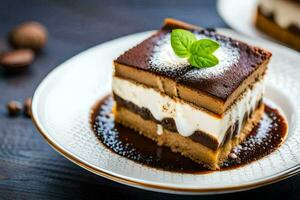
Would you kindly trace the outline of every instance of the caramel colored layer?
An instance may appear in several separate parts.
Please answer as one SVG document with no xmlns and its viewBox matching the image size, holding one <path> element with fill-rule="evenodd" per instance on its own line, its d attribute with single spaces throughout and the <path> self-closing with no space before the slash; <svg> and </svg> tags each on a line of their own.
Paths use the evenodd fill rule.
<svg viewBox="0 0 300 200">
<path fill-rule="evenodd" d="M 267 63 L 262 64 L 260 67 L 244 80 L 240 86 L 235 90 L 227 100 L 223 100 L 204 92 L 188 87 L 177 82 L 169 78 L 157 75 L 150 72 L 117 63 L 115 63 L 115 76 L 131 80 L 145 85 L 156 89 L 163 93 L 167 94 L 171 97 L 176 97 L 200 107 L 204 108 L 219 115 L 222 115 L 249 86 L 252 85 L 259 80 L 263 79 L 267 68 Z"/>
</svg>

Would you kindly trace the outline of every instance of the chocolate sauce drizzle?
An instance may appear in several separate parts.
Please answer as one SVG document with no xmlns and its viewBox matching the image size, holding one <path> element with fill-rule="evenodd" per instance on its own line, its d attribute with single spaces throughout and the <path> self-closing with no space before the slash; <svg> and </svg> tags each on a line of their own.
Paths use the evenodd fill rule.
<svg viewBox="0 0 300 200">
<path fill-rule="evenodd" d="M 165 170 L 186 173 L 205 173 L 212 172 L 189 159 L 182 156 L 178 153 L 172 152 L 169 148 L 157 146 L 155 142 L 139 134 L 132 130 L 114 122 L 114 117 L 112 113 L 113 99 L 110 95 L 100 101 L 94 108 L 92 118 L 92 126 L 95 133 L 99 140 L 108 148 L 112 151 L 131 160 L 148 166 Z M 261 120 L 253 129 L 244 142 L 232 150 L 230 158 L 225 162 L 221 168 L 221 170 L 226 170 L 242 166 L 251 162 L 259 159 L 269 154 L 278 148 L 283 141 L 287 133 L 287 125 L 285 120 L 276 109 L 272 108 L 265 104 L 265 114 Z"/>
</svg>

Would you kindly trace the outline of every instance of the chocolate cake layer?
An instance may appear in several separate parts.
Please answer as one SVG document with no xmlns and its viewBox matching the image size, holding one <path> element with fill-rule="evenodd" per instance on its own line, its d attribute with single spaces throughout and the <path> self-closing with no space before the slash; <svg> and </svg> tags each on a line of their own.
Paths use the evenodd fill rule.
<svg viewBox="0 0 300 200">
<path fill-rule="evenodd" d="M 188 24 L 174 20 L 168 19 L 162 30 L 159 31 L 141 43 L 126 52 L 115 60 L 115 76 L 127 78 L 146 85 L 157 88 L 161 91 L 171 96 L 176 96 L 181 98 L 186 101 L 191 102 L 198 106 L 203 107 L 218 114 L 222 114 L 246 88 L 264 75 L 271 53 L 259 48 L 250 46 L 244 43 L 219 34 L 213 31 L 204 29 Z M 182 61 L 177 62 L 169 61 L 163 57 L 165 52 L 161 52 L 161 48 L 169 48 L 168 42 L 173 28 L 177 28 L 190 29 L 198 38 L 209 38 L 218 41 L 221 45 L 221 49 L 219 53 L 220 65 L 211 68 L 197 69 L 191 66 L 186 62 Z"/>
<path fill-rule="evenodd" d="M 149 110 L 145 108 L 141 108 L 131 102 L 125 100 L 118 96 L 119 95 L 114 94 L 114 100 L 117 102 L 117 106 L 119 106 L 123 107 L 140 116 L 144 119 L 153 121 L 158 124 L 159 124 L 166 129 L 173 132 L 178 132 L 177 129 L 175 122 L 172 118 L 166 118 L 160 121 L 155 119 Z M 217 139 L 210 135 L 201 131 L 195 131 L 195 133 L 188 137 L 195 142 L 199 143 L 213 150 L 216 150 L 221 147 L 229 140 L 236 135 L 237 135 L 239 129 L 238 124 L 238 120 L 234 125 L 229 127 L 223 140 L 220 144 Z M 246 113 L 243 118 L 242 129 L 245 124 L 250 117 L 251 119 L 252 113 L 253 115 L 253 110 L 250 110 L 249 113 Z M 262 105 L 262 101 L 261 99 L 257 102 L 256 107 L 256 109 L 260 107 Z"/>
</svg>

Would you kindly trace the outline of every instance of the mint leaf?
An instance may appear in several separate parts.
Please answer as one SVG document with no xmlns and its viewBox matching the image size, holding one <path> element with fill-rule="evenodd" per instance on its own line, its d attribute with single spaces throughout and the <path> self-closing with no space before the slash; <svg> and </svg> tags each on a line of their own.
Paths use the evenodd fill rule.
<svg viewBox="0 0 300 200">
<path fill-rule="evenodd" d="M 194 34 L 186 30 L 180 29 L 174 29 L 171 34 L 171 45 L 176 55 L 182 58 L 188 58 L 188 62 L 193 66 L 199 68 L 211 67 L 217 65 L 219 62 L 218 58 L 213 55 L 214 52 L 220 47 L 219 43 L 213 40 L 209 39 L 205 39 L 197 40 Z"/>
<path fill-rule="evenodd" d="M 192 66 L 200 68 L 209 67 L 211 67 L 217 65 L 219 62 L 218 58 L 217 58 L 211 53 L 214 53 L 220 46 L 220 44 L 215 41 L 208 39 L 202 39 L 195 42 L 193 42 L 190 48 L 190 56 L 188 59 L 188 61 Z"/>
<path fill-rule="evenodd" d="M 190 53 L 192 54 L 203 55 L 207 55 L 211 54 L 217 50 L 220 46 L 220 44 L 215 41 L 208 39 L 202 39 L 195 42 L 193 42 L 190 48 Z"/>
<path fill-rule="evenodd" d="M 196 38 L 194 34 L 186 30 L 182 29 L 173 29 L 171 35 L 171 45 L 176 55 L 182 58 L 185 58 L 190 56 L 190 48 L 194 41 L 195 43 L 196 39 Z"/>
<path fill-rule="evenodd" d="M 192 54 L 188 59 L 188 61 L 191 65 L 195 67 L 200 68 L 212 67 L 218 64 L 219 62 L 218 58 L 211 54 L 204 55 L 206 54 L 200 55 L 196 54 Z"/>
</svg>

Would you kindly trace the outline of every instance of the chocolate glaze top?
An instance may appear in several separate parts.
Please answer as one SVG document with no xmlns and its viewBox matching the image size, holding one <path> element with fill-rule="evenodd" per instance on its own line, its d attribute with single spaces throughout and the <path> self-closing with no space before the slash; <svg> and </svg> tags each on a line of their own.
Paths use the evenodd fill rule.
<svg viewBox="0 0 300 200">
<path fill-rule="evenodd" d="M 200 69 L 193 67 L 184 59 L 178 58 L 174 53 L 170 44 L 170 34 L 173 28 L 187 28 L 185 27 L 166 25 L 159 31 L 141 43 L 127 51 L 116 59 L 115 62 L 144 70 L 158 75 L 167 77 L 194 90 L 199 90 L 221 99 L 226 100 L 245 79 L 260 66 L 263 62 L 267 61 L 271 57 L 271 53 L 257 47 L 253 47 L 244 43 L 225 36 L 221 35 L 210 29 L 195 28 L 189 30 L 193 32 L 198 39 L 205 38 L 209 38 L 218 41 L 222 46 L 214 53 L 219 59 L 220 63 L 216 66 L 211 68 L 204 68 Z"/>
</svg>

